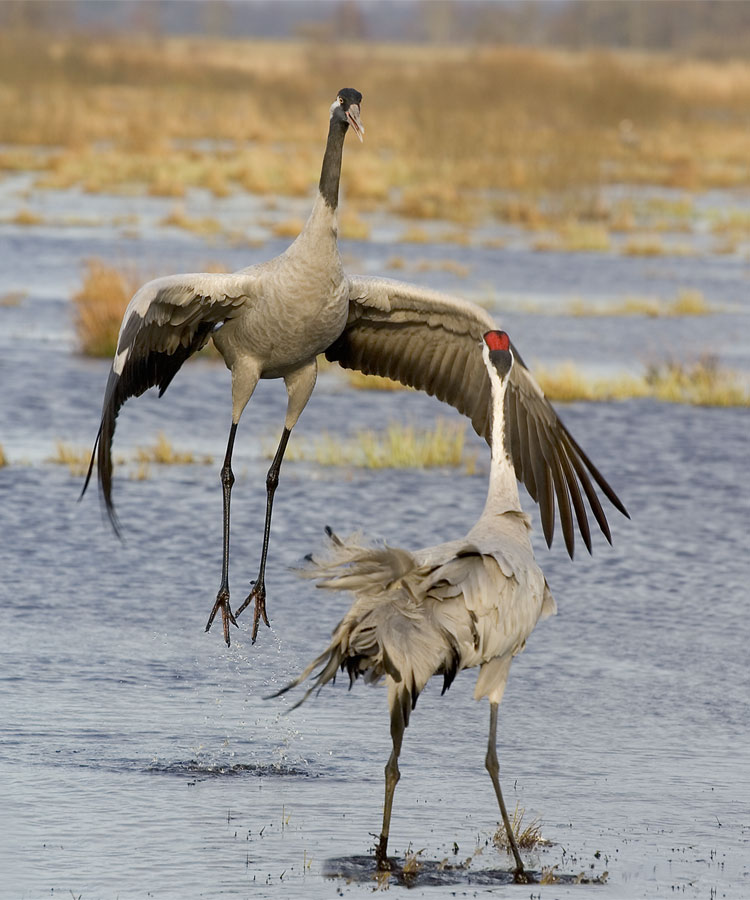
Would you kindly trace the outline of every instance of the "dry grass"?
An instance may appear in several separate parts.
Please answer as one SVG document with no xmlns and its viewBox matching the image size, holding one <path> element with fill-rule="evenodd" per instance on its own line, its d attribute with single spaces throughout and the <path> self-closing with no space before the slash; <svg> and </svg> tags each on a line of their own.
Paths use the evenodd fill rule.
<svg viewBox="0 0 750 900">
<path fill-rule="evenodd" d="M 0 296 L 0 307 L 4 307 L 7 308 L 20 306 L 21 304 L 28 294 L 28 292 L 19 290 L 17 291 L 10 291 Z"/>
<path fill-rule="evenodd" d="M 96 259 L 88 260 L 81 289 L 72 297 L 75 311 L 75 326 L 81 352 L 87 356 L 110 357 L 114 355 L 121 321 L 130 298 L 146 279 L 133 267 L 115 267 Z"/>
<path fill-rule="evenodd" d="M 646 373 L 645 380 L 653 396 L 662 401 L 705 406 L 740 407 L 750 406 L 750 393 L 737 374 L 729 370 L 721 369 L 715 357 L 705 356 L 693 364 L 687 364 L 673 360 L 649 366 Z"/>
<path fill-rule="evenodd" d="M 178 465 L 211 464 L 213 459 L 209 456 L 197 457 L 190 451 L 176 451 L 165 435 L 161 431 L 152 446 L 138 448 L 135 453 L 135 461 L 143 466 L 152 463 L 163 465 Z"/>
<path fill-rule="evenodd" d="M 44 220 L 42 216 L 26 208 L 22 208 L 9 220 L 13 224 L 23 226 L 34 226 L 43 224 Z"/>
<path fill-rule="evenodd" d="M 541 831 L 541 823 L 537 817 L 528 824 L 524 825 L 525 810 L 520 808 L 517 803 L 510 823 L 518 848 L 528 850 L 549 842 L 543 838 Z M 500 823 L 492 839 L 495 846 L 499 849 L 509 851 L 510 847 L 507 833 L 504 824 Z"/>
<path fill-rule="evenodd" d="M 736 60 L 711 62 L 657 55 L 594 51 L 572 52 L 506 47 L 376 45 L 255 42 L 179 37 L 135 41 L 99 34 L 96 39 L 4 31 L 0 36 L 0 144 L 12 145 L 0 153 L 0 168 L 38 171 L 42 183 L 54 186 L 80 185 L 91 191 L 145 191 L 164 196 L 182 196 L 188 187 L 202 187 L 219 196 L 241 189 L 267 194 L 303 195 L 311 191 L 318 177 L 327 110 L 341 71 L 365 92 L 366 143 L 346 150 L 357 164 L 344 166 L 343 187 L 349 199 L 399 211 L 405 216 L 471 223 L 487 215 L 533 228 L 575 219 L 585 225 L 609 219 L 629 231 L 634 219 L 630 211 L 604 209 L 598 193 L 604 183 L 665 185 L 690 190 L 750 185 L 750 137 L 745 114 L 750 105 L 750 62 Z M 689 219 L 687 208 L 653 210 L 663 220 Z M 586 247 L 603 241 L 600 233 L 567 238 Z M 492 96 L 480 115 L 466 97 Z M 55 147 L 51 153 L 30 152 L 31 147 Z"/>
<path fill-rule="evenodd" d="M 75 326 L 80 352 L 88 356 L 108 358 L 114 355 L 120 326 L 126 307 L 134 293 L 147 281 L 154 277 L 155 273 L 145 273 L 132 264 L 113 265 L 98 258 L 87 261 L 81 288 L 72 298 L 75 314 Z M 226 267 L 219 263 L 208 262 L 202 269 L 206 272 L 226 272 Z M 215 353 L 210 342 L 203 353 Z"/>
<path fill-rule="evenodd" d="M 222 231 L 222 226 L 217 220 L 211 217 L 193 218 L 187 215 L 183 207 L 177 206 L 159 223 L 163 226 L 168 226 L 180 228 L 187 231 L 204 236 L 216 235 Z"/>
<path fill-rule="evenodd" d="M 409 425 L 391 424 L 382 434 L 369 430 L 360 430 L 347 440 L 325 433 L 318 436 L 309 444 L 291 443 L 286 457 L 294 460 L 314 462 L 322 466 L 353 466 L 373 469 L 396 468 L 464 467 L 468 474 L 473 474 L 476 466 L 476 457 L 464 454 L 465 428 L 464 423 L 455 424 L 439 419 L 434 429 L 419 429 Z M 266 447 L 266 456 L 272 457 L 276 445 Z"/>
<path fill-rule="evenodd" d="M 356 240 L 367 240 L 370 235 L 370 226 L 356 211 L 347 207 L 340 212 L 339 217 L 339 236 L 345 239 Z"/>
<path fill-rule="evenodd" d="M 430 233 L 425 229 L 419 226 L 409 226 L 402 234 L 399 239 L 401 243 L 430 243 L 432 239 Z"/>
<path fill-rule="evenodd" d="M 651 397 L 660 401 L 705 406 L 740 407 L 750 406 L 750 393 L 738 374 L 721 368 L 713 357 L 705 357 L 692 364 L 670 361 L 649 365 L 644 376 L 623 375 L 618 377 L 590 379 L 571 363 L 564 364 L 555 370 L 535 369 L 535 377 L 549 399 L 556 402 L 595 401 L 609 401 L 643 397 Z"/>
<path fill-rule="evenodd" d="M 691 256 L 695 254 L 694 248 L 688 244 L 664 243 L 659 234 L 632 236 L 622 245 L 621 250 L 625 255 L 650 257 L 665 256 Z"/>
<path fill-rule="evenodd" d="M 415 263 L 415 268 L 417 272 L 434 271 L 442 271 L 462 278 L 467 277 L 470 272 L 470 266 L 462 264 L 450 259 L 442 260 L 420 260 Z"/>
<path fill-rule="evenodd" d="M 556 234 L 539 236 L 533 243 L 534 249 L 540 251 L 593 252 L 605 252 L 611 249 L 611 242 L 608 230 L 601 224 L 576 221 L 563 222 Z"/>
<path fill-rule="evenodd" d="M 0 468 L 2 468 L 7 465 L 8 465 L 8 461 L 3 448 L 0 444 Z"/>
<path fill-rule="evenodd" d="M 645 316 L 653 318 L 709 315 L 716 312 L 717 308 L 708 303 L 701 291 L 694 289 L 681 289 L 673 300 L 667 301 L 651 297 L 625 297 L 622 301 L 612 304 L 590 304 L 578 299 L 570 303 L 566 311 L 568 315 L 579 317 L 596 316 Z"/>
<path fill-rule="evenodd" d="M 55 451 L 53 456 L 49 457 L 47 461 L 54 464 L 67 466 L 71 475 L 78 477 L 84 476 L 87 472 L 91 456 L 91 449 L 76 447 L 62 440 L 56 440 Z"/>
<path fill-rule="evenodd" d="M 300 218 L 293 218 L 276 222 L 271 226 L 271 230 L 274 236 L 286 238 L 296 238 L 304 227 L 305 221 Z"/>
</svg>

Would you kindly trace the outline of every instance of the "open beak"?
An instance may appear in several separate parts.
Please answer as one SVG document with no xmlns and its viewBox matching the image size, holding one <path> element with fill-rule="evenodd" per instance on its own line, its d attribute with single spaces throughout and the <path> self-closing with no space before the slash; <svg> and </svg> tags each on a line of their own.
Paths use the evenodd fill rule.
<svg viewBox="0 0 750 900">
<path fill-rule="evenodd" d="M 346 112 L 346 116 L 347 120 L 361 142 L 363 141 L 364 127 L 361 123 L 359 114 L 360 109 L 358 104 L 352 103 Z"/>
</svg>

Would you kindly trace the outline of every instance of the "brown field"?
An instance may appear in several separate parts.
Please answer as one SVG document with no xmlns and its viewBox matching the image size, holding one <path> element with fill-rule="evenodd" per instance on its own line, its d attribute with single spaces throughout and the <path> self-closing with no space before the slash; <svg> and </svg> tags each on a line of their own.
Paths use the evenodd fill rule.
<svg viewBox="0 0 750 900">
<path fill-rule="evenodd" d="M 309 42 L 242 42 L 189 38 L 140 39 L 53 37 L 8 31 L 0 35 L 0 143 L 11 145 L 0 153 L 0 170 L 37 169 L 40 183 L 51 186 L 80 185 L 88 191 L 142 191 L 180 198 L 190 186 L 206 187 L 220 197 L 237 190 L 302 196 L 312 189 L 318 174 L 330 102 L 343 81 L 364 91 L 365 145 L 348 147 L 342 180 L 354 234 L 366 232 L 356 212 L 380 207 L 415 219 L 440 217 L 469 225 L 487 216 L 536 228 L 555 225 L 565 246 L 599 248 L 608 245 L 607 230 L 633 230 L 634 212 L 602 203 L 597 189 L 606 183 L 650 184 L 692 189 L 750 185 L 750 134 L 745 121 L 750 102 L 750 62 L 710 62 L 652 54 L 553 51 L 502 47 L 425 47 L 354 44 L 317 47 Z M 644 211 L 653 219 L 681 217 L 687 228 L 685 209 Z M 745 220 L 716 223 L 718 232 L 746 233 Z M 656 243 L 631 245 L 628 252 L 662 252 Z M 579 229 L 577 222 L 599 223 L 598 228 Z M 503 191 L 491 201 L 488 188 Z"/>
</svg>

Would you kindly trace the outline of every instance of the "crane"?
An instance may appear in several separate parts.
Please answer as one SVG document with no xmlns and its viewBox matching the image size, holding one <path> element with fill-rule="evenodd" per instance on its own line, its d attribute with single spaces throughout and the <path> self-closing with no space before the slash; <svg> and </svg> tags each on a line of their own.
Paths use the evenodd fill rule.
<svg viewBox="0 0 750 900">
<path fill-rule="evenodd" d="M 351 685 L 361 674 L 369 684 L 386 678 L 393 750 L 385 767 L 385 797 L 383 823 L 376 851 L 378 869 L 390 869 L 387 850 L 394 791 L 400 776 L 398 764 L 404 732 L 421 691 L 433 675 L 443 674 L 443 694 L 463 668 L 480 667 L 473 697 L 478 700 L 487 697 L 490 704 L 490 725 L 485 764 L 491 778 L 515 863 L 514 878 L 523 882 L 527 878 L 502 795 L 496 747 L 498 707 L 504 694 L 512 658 L 522 650 L 537 621 L 556 612 L 556 605 L 543 574 L 535 560 L 529 536 L 530 520 L 521 510 L 516 475 L 506 442 L 505 398 L 516 362 L 507 333 L 491 329 L 483 337 L 481 356 L 491 385 L 491 467 L 484 511 L 464 538 L 414 551 L 370 543 L 357 534 L 341 541 L 329 528 L 330 547 L 327 557 L 309 557 L 310 564 L 299 573 L 317 580 L 317 587 L 352 592 L 356 600 L 334 631 L 330 644 L 296 679 L 272 696 L 279 696 L 302 683 L 319 667 L 323 667 L 294 709 L 314 691 L 335 678 L 338 669 L 347 670 Z"/>
<path fill-rule="evenodd" d="M 232 375 L 232 419 L 221 476 L 223 495 L 223 559 L 221 585 L 205 630 L 209 630 L 219 609 L 222 614 L 224 639 L 230 645 L 229 623 L 237 624 L 229 602 L 229 540 L 231 491 L 235 480 L 231 465 L 238 420 L 261 378 L 283 378 L 289 395 L 284 427 L 267 479 L 267 507 L 260 567 L 251 592 L 238 612 L 255 600 L 253 642 L 261 619 L 268 624 L 265 606 L 265 573 L 273 500 L 283 456 L 293 427 L 311 395 L 317 376 L 317 357 L 342 332 L 348 313 L 348 288 L 337 246 L 337 205 L 344 138 L 350 126 L 361 140 L 364 130 L 360 119 L 361 93 L 349 88 L 340 90 L 330 110 L 329 128 L 317 195 L 310 216 L 298 237 L 281 256 L 232 274 L 199 273 L 168 276 L 148 282 L 139 289 L 129 303 L 120 328 L 115 356 L 105 389 L 102 416 L 82 494 L 87 490 L 96 457 L 99 484 L 112 525 L 119 532 L 112 497 L 112 443 L 118 411 L 127 399 L 157 385 L 161 396 L 185 360 L 212 339 Z"/>
<path fill-rule="evenodd" d="M 497 327 L 488 311 L 459 297 L 381 277 L 346 275 L 337 248 L 338 191 L 344 138 L 350 126 L 361 140 L 364 129 L 360 120 L 361 93 L 344 88 L 333 102 L 318 191 L 311 215 L 299 236 L 284 253 L 270 261 L 229 274 L 204 273 L 166 276 L 147 283 L 137 291 L 126 309 L 105 391 L 101 420 L 82 494 L 86 491 L 96 462 L 98 480 L 110 520 L 118 532 L 112 496 L 112 444 L 118 411 L 127 399 L 157 385 L 161 397 L 185 360 L 212 339 L 232 374 L 232 418 L 221 475 L 223 498 L 223 544 L 221 584 L 206 626 L 207 631 L 221 610 L 225 642 L 230 645 L 229 624 L 254 600 L 253 643 L 261 620 L 267 624 L 265 577 L 273 502 L 288 439 L 315 386 L 318 353 L 346 368 L 387 376 L 436 396 L 470 417 L 475 430 L 489 440 L 490 383 L 479 348 L 482 334 Z M 574 555 L 576 524 L 588 552 L 593 549 L 586 505 L 610 544 L 611 532 L 594 484 L 623 515 L 629 516 L 620 499 L 556 414 L 514 347 L 515 360 L 506 394 L 506 438 L 514 470 L 540 508 L 543 531 L 548 545 L 553 541 L 556 505 L 567 552 Z M 239 419 L 260 378 L 283 378 L 289 398 L 281 437 L 266 478 L 266 510 L 259 572 L 247 597 L 234 614 L 229 603 L 229 549 L 232 455 Z"/>
</svg>

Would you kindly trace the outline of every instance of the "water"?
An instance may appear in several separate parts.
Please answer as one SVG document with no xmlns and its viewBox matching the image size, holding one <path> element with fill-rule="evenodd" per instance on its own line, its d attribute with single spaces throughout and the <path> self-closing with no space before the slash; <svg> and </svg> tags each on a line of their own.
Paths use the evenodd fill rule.
<svg viewBox="0 0 750 900">
<path fill-rule="evenodd" d="M 383 769 L 390 750 L 384 690 L 338 683 L 287 716 L 289 700 L 264 700 L 320 651 L 347 603 L 296 579 L 290 568 L 321 542 L 325 523 L 344 533 L 358 527 L 411 547 L 456 537 L 469 527 L 482 507 L 486 478 L 446 472 L 362 471 L 286 463 L 277 497 L 267 583 L 272 624 L 250 645 L 246 613 L 227 650 L 218 631 L 202 631 L 220 580 L 221 506 L 218 467 L 229 425 L 229 380 L 224 367 L 202 362 L 184 368 L 161 401 L 150 393 L 125 405 L 118 423 L 116 450 L 148 443 L 163 429 L 176 446 L 214 455 L 214 465 L 154 468 L 150 480 L 119 479 L 114 487 L 126 541 L 113 538 L 93 494 L 76 503 L 81 481 L 47 460 L 57 438 L 87 445 L 94 436 L 108 364 L 75 356 L 68 300 L 87 256 L 157 260 L 165 272 L 190 269 L 213 253 L 202 241 L 156 230 L 125 239 L 113 227 L 24 229 L 0 225 L 3 292 L 23 287 L 29 294 L 18 307 L 0 307 L 0 440 L 12 465 L 0 470 L 0 563 L 4 634 L 0 671 L 0 898 L 216 897 L 323 898 L 369 894 L 376 886 L 368 860 L 382 815 Z M 560 538 L 546 551 L 535 514 L 535 548 L 559 605 L 559 616 L 541 623 L 515 664 L 500 712 L 499 755 L 506 800 L 539 820 L 550 845 L 524 854 L 531 869 L 555 865 L 564 880 L 555 886 L 503 887 L 510 860 L 491 845 L 499 816 L 484 761 L 489 710 L 470 699 L 476 672 L 463 672 L 443 698 L 438 681 L 423 693 L 406 735 L 392 825 L 392 854 L 421 850 L 425 865 L 410 888 L 419 896 L 444 897 L 494 893 L 549 897 L 745 897 L 750 895 L 750 769 L 748 761 L 748 497 L 742 489 L 748 438 L 747 411 L 680 407 L 639 400 L 616 404 L 567 406 L 562 417 L 626 502 L 633 522 L 611 513 L 614 547 L 595 539 L 594 556 L 568 561 Z M 701 320 L 575 320 L 515 313 L 502 319 L 526 358 L 637 365 L 639 347 L 692 341 L 748 367 L 747 301 L 738 308 Z M 451 249 L 471 259 L 472 274 L 461 282 L 439 271 L 404 278 L 479 293 L 486 279 L 556 300 L 600 282 L 639 292 L 653 263 L 613 257 Z M 260 545 L 266 466 L 260 440 L 276 441 L 286 403 L 282 385 L 263 383 L 244 415 L 237 442 L 231 587 L 236 605 L 255 575 Z M 421 394 L 353 394 L 332 374 L 323 376 L 293 438 L 452 415 Z M 747 295 L 747 265 L 740 260 L 704 259 L 686 276 L 683 264 L 662 264 L 663 291 L 689 286 L 737 300 Z M 395 247 L 349 243 L 363 269 L 376 270 Z M 220 257 L 235 265 L 273 255 L 272 241 L 262 249 L 221 248 Z M 605 885 L 571 885 L 578 873 L 598 878 L 608 872 Z"/>
</svg>

